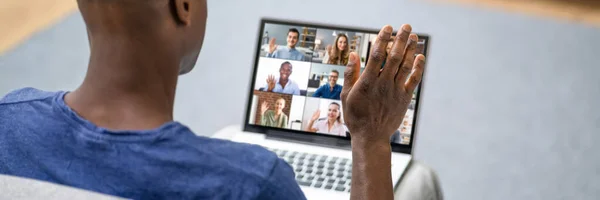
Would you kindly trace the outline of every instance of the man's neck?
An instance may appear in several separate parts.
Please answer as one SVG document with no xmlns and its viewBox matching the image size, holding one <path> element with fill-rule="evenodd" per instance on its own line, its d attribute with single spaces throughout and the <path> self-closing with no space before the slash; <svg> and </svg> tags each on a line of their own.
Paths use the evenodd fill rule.
<svg viewBox="0 0 600 200">
<path fill-rule="evenodd" d="M 174 54 L 151 44 L 147 44 L 142 48 L 134 48 L 132 44 L 113 45 L 100 42 L 92 42 L 91 56 L 87 74 L 81 86 L 65 96 L 65 102 L 78 114 L 98 126 L 115 130 L 140 130 L 157 128 L 166 123 L 172 121 L 173 104 L 178 73 L 179 60 Z"/>
<path fill-rule="evenodd" d="M 286 88 L 285 87 L 289 81 L 289 79 L 283 80 L 284 79 L 280 79 L 279 82 L 282 87 L 282 88 Z"/>
<path fill-rule="evenodd" d="M 295 46 L 288 46 L 290 45 L 286 46 L 290 49 L 295 49 Z"/>
</svg>

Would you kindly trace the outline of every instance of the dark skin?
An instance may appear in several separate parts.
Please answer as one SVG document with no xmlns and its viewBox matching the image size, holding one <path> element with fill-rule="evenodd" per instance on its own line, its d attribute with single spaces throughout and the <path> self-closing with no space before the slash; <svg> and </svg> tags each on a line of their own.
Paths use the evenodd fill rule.
<svg viewBox="0 0 600 200">
<path fill-rule="evenodd" d="M 391 52 L 387 56 L 386 47 L 391 40 L 392 26 L 386 26 L 382 28 L 372 50 L 366 67 L 363 73 L 359 76 L 360 66 L 360 61 L 357 53 L 351 53 L 345 74 L 345 81 L 341 97 L 344 109 L 344 117 L 352 137 L 352 147 L 353 163 L 351 199 L 393 199 L 393 191 L 391 179 L 391 148 L 389 140 L 396 129 L 400 126 L 409 104 L 414 90 L 421 80 L 425 63 L 423 55 L 414 56 L 418 37 L 414 34 L 410 34 L 412 28 L 408 25 L 403 25 L 394 40 Z M 385 59 L 386 63 L 384 69 L 380 68 Z"/>
<path fill-rule="evenodd" d="M 77 0 L 87 28 L 91 51 L 87 74 L 82 84 L 75 90 L 65 95 L 65 102 L 82 117 L 101 127 L 116 130 L 136 130 L 153 129 L 173 120 L 173 108 L 176 86 L 180 68 L 190 69 L 194 66 L 203 43 L 207 14 L 206 0 Z"/>
</svg>

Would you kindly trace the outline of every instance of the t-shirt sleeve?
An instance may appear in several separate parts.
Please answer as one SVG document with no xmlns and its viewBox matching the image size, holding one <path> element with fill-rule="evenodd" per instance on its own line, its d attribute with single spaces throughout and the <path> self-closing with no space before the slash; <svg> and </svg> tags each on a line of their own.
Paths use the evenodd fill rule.
<svg viewBox="0 0 600 200">
<path fill-rule="evenodd" d="M 272 170 L 270 175 L 263 185 L 262 191 L 257 199 L 266 200 L 278 200 L 283 199 L 298 200 L 302 200 L 307 199 L 295 179 L 293 169 L 284 161 L 280 159 L 277 159 L 276 163 Z"/>
</svg>

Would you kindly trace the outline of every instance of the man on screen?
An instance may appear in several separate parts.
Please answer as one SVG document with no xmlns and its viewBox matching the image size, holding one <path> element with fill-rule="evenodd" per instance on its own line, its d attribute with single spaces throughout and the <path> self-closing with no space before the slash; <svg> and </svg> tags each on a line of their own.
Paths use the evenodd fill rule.
<svg viewBox="0 0 600 200">
<path fill-rule="evenodd" d="M 339 100 L 342 89 L 341 85 L 337 84 L 337 81 L 339 76 L 339 72 L 336 70 L 332 70 L 329 76 L 329 80 L 328 84 L 322 85 L 324 86 L 319 87 L 313 95 L 313 97 L 318 97 Z"/>
<path fill-rule="evenodd" d="M 272 38 L 269 43 L 269 51 L 266 56 L 272 58 L 286 59 L 293 60 L 302 61 L 306 61 L 305 55 L 301 52 L 296 49 L 296 45 L 298 41 L 299 32 L 296 28 L 292 28 L 288 30 L 287 39 L 287 46 L 282 48 L 278 48 L 278 45 L 275 44 L 276 39 Z"/>
<path fill-rule="evenodd" d="M 261 90 L 265 90 L 269 92 L 283 93 L 286 94 L 300 95 L 300 90 L 297 84 L 293 81 L 289 79 L 292 72 L 292 64 L 287 61 L 282 63 L 279 70 L 280 74 L 279 79 L 276 79 L 274 75 L 269 75 L 266 81 L 267 85 Z"/>
</svg>

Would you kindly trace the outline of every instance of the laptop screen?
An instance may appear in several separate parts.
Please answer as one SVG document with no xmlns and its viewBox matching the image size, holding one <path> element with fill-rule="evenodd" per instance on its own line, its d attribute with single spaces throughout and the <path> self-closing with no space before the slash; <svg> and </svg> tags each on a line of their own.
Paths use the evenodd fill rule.
<svg viewBox="0 0 600 200">
<path fill-rule="evenodd" d="M 344 73 L 350 52 L 357 52 L 361 60 L 361 73 L 365 66 L 371 47 L 377 37 L 378 30 L 361 30 L 327 26 L 263 20 L 261 26 L 251 87 L 246 123 L 261 130 L 282 130 L 286 132 L 302 134 L 317 134 L 344 139 L 348 139 L 350 134 L 345 124 L 340 96 L 344 82 Z M 392 145 L 407 145 L 411 143 L 416 121 L 416 111 L 418 107 L 419 86 L 416 90 L 403 121 L 390 139 Z M 425 54 L 428 40 L 427 36 L 419 35 L 417 53 Z M 392 48 L 390 42 L 388 49 Z"/>
</svg>

